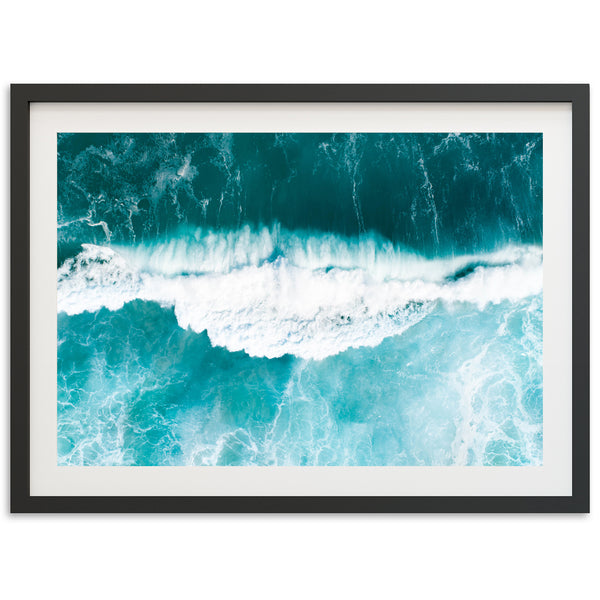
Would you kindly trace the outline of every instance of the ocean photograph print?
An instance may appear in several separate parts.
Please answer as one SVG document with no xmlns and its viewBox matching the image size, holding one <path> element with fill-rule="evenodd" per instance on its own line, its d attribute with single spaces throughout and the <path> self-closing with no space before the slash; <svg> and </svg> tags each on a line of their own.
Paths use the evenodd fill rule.
<svg viewBox="0 0 600 600">
<path fill-rule="evenodd" d="M 31 235 L 13 239 L 13 323 L 26 319 L 31 333 L 13 338 L 12 505 L 15 511 L 168 512 L 370 512 L 585 511 L 589 502 L 589 131 L 588 88 L 582 86 L 32 86 L 13 86 L 13 234 L 25 226 Z"/>
<path fill-rule="evenodd" d="M 193 134 L 60 133 L 57 140 L 58 195 L 57 241 L 58 463 L 62 465 L 430 466 L 463 465 L 540 465 L 543 461 L 543 253 L 543 139 L 541 134 L 449 133 L 216 133 Z"/>
</svg>

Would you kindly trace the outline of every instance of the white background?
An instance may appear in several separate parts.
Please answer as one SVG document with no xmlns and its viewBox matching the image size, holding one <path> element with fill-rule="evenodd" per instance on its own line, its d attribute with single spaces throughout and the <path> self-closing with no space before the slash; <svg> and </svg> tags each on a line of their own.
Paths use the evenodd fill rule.
<svg viewBox="0 0 600 600">
<path fill-rule="evenodd" d="M 3 6 L 0 42 L 2 133 L 0 171 L 4 193 L 1 277 L 6 289 L 2 301 L 0 373 L 4 395 L 8 399 L 8 250 L 9 82 L 476 82 L 588 82 L 592 84 L 592 166 L 599 132 L 594 117 L 599 111 L 598 22 L 593 3 L 574 0 L 568 3 L 505 0 L 501 4 L 462 0 L 401 3 L 377 1 L 230 2 L 105 0 L 101 2 L 13 0 Z M 600 505 L 592 472 L 592 515 L 340 516 L 148 516 L 8 515 L 8 401 L 3 402 L 0 465 L 4 493 L 0 497 L 0 593 L 9 598 L 239 598 L 443 598 L 594 598 L 599 592 Z M 597 359 L 600 328 L 596 312 L 592 314 L 592 405 L 598 393 Z M 597 302 L 600 245 L 592 239 L 592 305 Z M 592 231 L 598 231 L 598 213 L 592 180 Z M 592 406 L 592 437 L 598 433 L 598 411 Z M 592 468 L 598 464 L 599 444 L 592 442 Z"/>
</svg>

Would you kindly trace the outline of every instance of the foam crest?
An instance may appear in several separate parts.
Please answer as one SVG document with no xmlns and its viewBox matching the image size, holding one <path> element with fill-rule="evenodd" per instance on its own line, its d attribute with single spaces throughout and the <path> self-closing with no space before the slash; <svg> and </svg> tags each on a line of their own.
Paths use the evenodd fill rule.
<svg viewBox="0 0 600 600">
<path fill-rule="evenodd" d="M 247 225 L 237 230 L 219 232 L 209 229 L 196 229 L 182 230 L 174 237 L 145 244 L 112 246 L 137 270 L 172 276 L 182 274 L 223 273 L 246 266 L 259 266 L 265 262 L 272 262 L 278 257 L 285 257 L 287 264 L 312 270 L 334 268 L 367 270 L 373 278 L 413 279 L 417 278 L 432 281 L 443 279 L 472 264 L 500 265 L 522 261 L 529 255 L 541 256 L 541 249 L 531 246 L 509 246 L 491 253 L 453 256 L 432 260 L 393 244 L 388 240 L 372 232 L 356 238 L 350 238 L 328 233 L 292 232 L 278 226 L 253 230 Z"/>
<path fill-rule="evenodd" d="M 199 332 L 206 330 L 213 344 L 254 356 L 277 357 L 290 354 L 307 359 L 321 359 L 352 347 L 375 346 L 388 337 L 400 334 L 423 318 L 438 303 L 468 302 L 480 308 L 505 301 L 517 301 L 542 292 L 542 253 L 538 248 L 510 248 L 490 256 L 429 260 L 404 254 L 392 248 L 379 249 L 373 240 L 353 243 L 328 236 L 308 238 L 302 243 L 300 236 L 287 236 L 283 250 L 281 240 L 273 244 L 273 232 L 264 231 L 256 233 L 207 235 L 196 240 L 177 240 L 148 249 L 143 247 L 122 249 L 86 245 L 78 256 L 65 262 L 58 271 L 58 310 L 71 314 L 96 311 L 103 307 L 114 310 L 135 299 L 157 302 L 165 307 L 173 307 L 180 326 Z"/>
</svg>

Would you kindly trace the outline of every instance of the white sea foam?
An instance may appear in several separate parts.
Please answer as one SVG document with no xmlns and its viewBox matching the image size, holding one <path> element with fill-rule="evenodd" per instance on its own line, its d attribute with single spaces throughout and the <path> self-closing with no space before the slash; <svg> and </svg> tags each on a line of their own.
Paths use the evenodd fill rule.
<svg viewBox="0 0 600 600">
<path fill-rule="evenodd" d="M 471 256 L 429 260 L 402 252 L 372 239 L 354 242 L 330 236 L 303 237 L 266 230 L 256 233 L 246 230 L 232 234 L 200 233 L 196 236 L 147 247 L 115 248 L 86 245 L 78 256 L 65 262 L 58 270 L 58 311 L 74 314 L 106 308 L 114 310 L 135 299 L 154 301 L 166 307 L 174 307 L 179 326 L 199 332 L 206 330 L 213 344 L 254 356 L 278 357 L 288 353 L 303 358 L 321 359 L 352 347 L 375 346 L 387 337 L 401 333 L 424 317 L 437 302 L 469 302 L 480 308 L 507 300 L 514 302 L 542 291 L 542 251 L 535 247 L 515 247 L 484 256 Z"/>
<path fill-rule="evenodd" d="M 509 246 L 501 250 L 483 255 L 461 255 L 447 258 L 432 260 L 393 245 L 390 241 L 372 234 L 353 239 L 331 234 L 316 234 L 290 232 L 278 226 L 253 231 L 248 225 L 237 230 L 228 232 L 218 232 L 208 229 L 194 229 L 167 240 L 132 246 L 112 246 L 136 270 L 166 275 L 213 273 L 229 273 L 232 269 L 248 266 L 259 266 L 279 254 L 285 257 L 287 264 L 312 270 L 335 267 L 367 270 L 373 278 L 419 279 L 434 281 L 447 277 L 467 265 L 477 262 L 484 262 L 489 265 L 499 265 L 521 261 L 527 254 L 540 252 L 532 247 Z"/>
</svg>

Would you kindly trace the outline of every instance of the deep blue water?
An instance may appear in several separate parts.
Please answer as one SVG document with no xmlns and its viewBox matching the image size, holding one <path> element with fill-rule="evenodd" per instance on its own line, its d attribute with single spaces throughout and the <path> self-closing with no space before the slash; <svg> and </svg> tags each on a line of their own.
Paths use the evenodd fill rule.
<svg viewBox="0 0 600 600">
<path fill-rule="evenodd" d="M 58 135 L 58 464 L 91 465 L 525 465 L 542 463 L 543 420 L 542 301 L 542 134 L 77 134 Z"/>
</svg>

